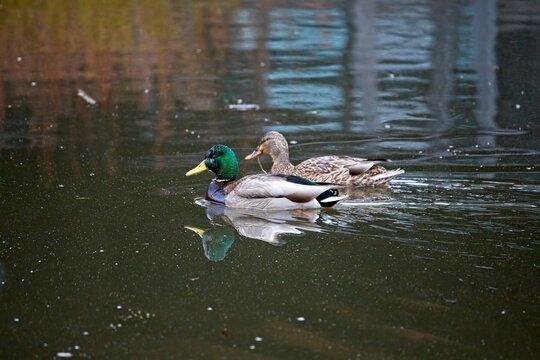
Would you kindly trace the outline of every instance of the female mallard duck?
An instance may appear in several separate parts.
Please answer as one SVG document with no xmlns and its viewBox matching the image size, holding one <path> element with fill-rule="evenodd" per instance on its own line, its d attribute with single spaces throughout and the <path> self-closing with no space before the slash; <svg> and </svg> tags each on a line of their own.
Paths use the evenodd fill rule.
<svg viewBox="0 0 540 360">
<path fill-rule="evenodd" d="M 384 167 L 377 165 L 383 161 L 369 160 L 347 156 L 324 156 L 311 158 L 306 160 L 295 166 L 290 163 L 289 158 L 289 151 L 287 141 L 281 133 L 274 131 L 270 131 L 263 136 L 260 143 L 254 151 L 244 159 L 250 160 L 267 153 L 272 159 L 273 163 L 271 170 L 272 173 L 277 173 L 294 175 L 299 176 L 318 183 L 328 183 L 337 184 L 345 186 L 376 186 L 385 185 L 395 176 L 405 172 L 400 169 L 387 171 Z"/>
<path fill-rule="evenodd" d="M 232 150 L 224 145 L 215 145 L 208 150 L 203 161 L 196 167 L 185 174 L 189 176 L 202 172 L 208 169 L 215 173 L 217 177 L 210 183 L 205 199 L 236 208 L 252 208 L 278 210 L 303 209 L 313 209 L 332 206 L 343 198 L 335 187 L 316 184 L 308 180 L 295 176 L 262 174 L 250 175 L 237 180 L 238 168 L 237 158 Z"/>
</svg>

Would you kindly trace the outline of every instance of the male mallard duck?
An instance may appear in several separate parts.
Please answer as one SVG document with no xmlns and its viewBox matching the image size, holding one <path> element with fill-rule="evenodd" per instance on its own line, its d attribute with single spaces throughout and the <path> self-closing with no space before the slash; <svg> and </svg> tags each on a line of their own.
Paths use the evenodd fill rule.
<svg viewBox="0 0 540 360">
<path fill-rule="evenodd" d="M 338 196 L 339 192 L 335 187 L 316 184 L 310 181 L 296 176 L 263 174 L 249 175 L 237 180 L 238 168 L 237 158 L 232 150 L 224 145 L 215 145 L 208 150 L 203 161 L 198 166 L 187 172 L 185 176 L 190 176 L 209 169 L 216 174 L 216 178 L 212 180 L 207 190 L 206 199 L 236 208 L 253 208 L 279 210 L 302 209 L 312 209 L 332 206 L 344 197 Z"/>
<path fill-rule="evenodd" d="M 295 166 L 290 163 L 289 158 L 289 151 L 287 141 L 281 133 L 274 131 L 270 131 L 264 135 L 256 149 L 249 155 L 244 158 L 250 160 L 267 153 L 272 159 L 273 163 L 271 170 L 272 173 L 277 173 L 294 175 L 302 177 L 318 183 L 328 183 L 337 184 L 345 186 L 376 186 L 385 185 L 395 176 L 405 172 L 400 169 L 387 171 L 384 167 L 377 165 L 384 161 L 369 160 L 347 156 L 324 156 L 311 158 L 306 160 Z"/>
</svg>

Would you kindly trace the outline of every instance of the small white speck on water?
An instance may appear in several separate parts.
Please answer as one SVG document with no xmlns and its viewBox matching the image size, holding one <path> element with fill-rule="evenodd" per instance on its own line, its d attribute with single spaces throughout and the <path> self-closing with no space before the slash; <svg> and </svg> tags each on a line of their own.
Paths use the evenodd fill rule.
<svg viewBox="0 0 540 360">
<path fill-rule="evenodd" d="M 207 310 L 208 311 L 213 311 L 213 308 L 212 307 L 208 307 Z"/>
<path fill-rule="evenodd" d="M 520 109 L 521 105 L 520 104 L 516 104 L 515 107 L 516 109 Z"/>
<path fill-rule="evenodd" d="M 31 86 L 34 87 L 38 84 L 37 83 L 33 81 L 32 83 L 31 81 Z"/>
<path fill-rule="evenodd" d="M 60 184 L 56 187 L 60 188 L 64 188 L 64 185 L 62 184 Z"/>
<path fill-rule="evenodd" d="M 121 310 L 122 309 L 122 305 L 117 305 L 116 308 L 117 310 Z"/>
<path fill-rule="evenodd" d="M 94 176 L 96 174 L 92 172 L 93 173 L 88 174 L 91 176 Z"/>
<path fill-rule="evenodd" d="M 18 62 L 22 61 L 22 57 L 17 57 L 17 62 Z"/>
<path fill-rule="evenodd" d="M 395 78 L 395 74 L 391 73 L 389 75 L 390 78 Z"/>
<path fill-rule="evenodd" d="M 391 125 L 386 124 L 383 126 L 387 129 L 390 129 L 391 127 Z"/>
<path fill-rule="evenodd" d="M 83 335 L 86 336 L 90 335 L 89 334 L 89 332 L 87 331 L 83 331 Z"/>
<path fill-rule="evenodd" d="M 149 92 L 149 89 L 145 89 L 144 92 L 145 94 Z"/>
<path fill-rule="evenodd" d="M 14 320 L 14 322 L 18 322 L 21 320 L 17 317 L 15 317 Z"/>
<path fill-rule="evenodd" d="M 296 320 L 300 322 L 301 322 L 305 321 L 305 317 L 299 316 L 301 317 L 297 317 Z"/>
<path fill-rule="evenodd" d="M 292 140 L 291 139 L 290 144 L 295 145 L 293 144 L 298 144 L 298 141 L 294 140 Z"/>
<path fill-rule="evenodd" d="M 106 251 L 104 249 L 100 249 L 99 251 L 100 253 L 104 253 Z"/>
<path fill-rule="evenodd" d="M 251 345 L 250 344 L 249 349 L 254 350 L 255 349 L 255 345 Z"/>
<path fill-rule="evenodd" d="M 501 311 L 501 314 L 504 315 L 506 314 L 506 310 L 505 309 Z"/>
<path fill-rule="evenodd" d="M 56 355 L 58 357 L 66 358 L 70 358 L 74 355 L 70 352 L 57 352 Z"/>
<path fill-rule="evenodd" d="M 253 339 L 258 342 L 262 342 L 263 340 L 263 338 L 258 336 Z"/>
</svg>

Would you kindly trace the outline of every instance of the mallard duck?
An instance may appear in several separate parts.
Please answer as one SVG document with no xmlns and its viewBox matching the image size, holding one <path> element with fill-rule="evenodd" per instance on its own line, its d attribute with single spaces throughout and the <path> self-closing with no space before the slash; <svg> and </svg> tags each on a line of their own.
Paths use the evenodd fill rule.
<svg viewBox="0 0 540 360">
<path fill-rule="evenodd" d="M 324 156 L 311 158 L 306 160 L 295 166 L 290 163 L 288 143 L 283 135 L 276 131 L 270 131 L 264 135 L 256 149 L 249 155 L 244 158 L 248 160 L 254 159 L 263 154 L 267 154 L 272 158 L 273 164 L 271 169 L 271 173 L 278 173 L 299 176 L 318 183 L 324 183 L 337 184 L 345 186 L 378 186 L 385 185 L 394 177 L 405 172 L 401 169 L 393 170 L 387 170 L 379 164 L 385 160 L 369 160 L 347 156 Z"/>
<path fill-rule="evenodd" d="M 236 208 L 253 208 L 273 210 L 310 209 L 332 206 L 345 197 L 341 196 L 335 186 L 317 184 L 305 179 L 295 176 L 278 174 L 274 175 L 268 174 L 261 174 L 249 175 L 237 180 L 238 164 L 236 156 L 230 148 L 224 145 L 214 145 L 207 151 L 204 159 L 198 166 L 187 172 L 185 176 L 190 176 L 210 169 L 216 176 L 209 185 L 205 199 Z"/>
</svg>

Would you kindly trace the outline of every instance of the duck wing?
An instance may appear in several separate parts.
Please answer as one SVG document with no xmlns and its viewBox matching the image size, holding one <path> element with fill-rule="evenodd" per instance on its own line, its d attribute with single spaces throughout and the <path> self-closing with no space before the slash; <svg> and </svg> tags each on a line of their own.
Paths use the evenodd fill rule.
<svg viewBox="0 0 540 360">
<path fill-rule="evenodd" d="M 307 171 L 320 173 L 341 172 L 345 169 L 347 169 L 350 175 L 357 175 L 365 173 L 376 165 L 386 160 L 371 160 L 346 156 L 322 156 L 308 159 L 297 165 L 295 169 L 301 173 Z"/>
<path fill-rule="evenodd" d="M 316 198 L 327 190 L 332 189 L 332 186 L 316 184 L 308 180 L 296 176 L 284 175 L 256 174 L 245 177 L 236 182 L 234 189 L 230 190 L 236 195 L 248 199 L 279 198 L 286 198 L 293 202 L 301 203 L 308 202 Z"/>
</svg>

